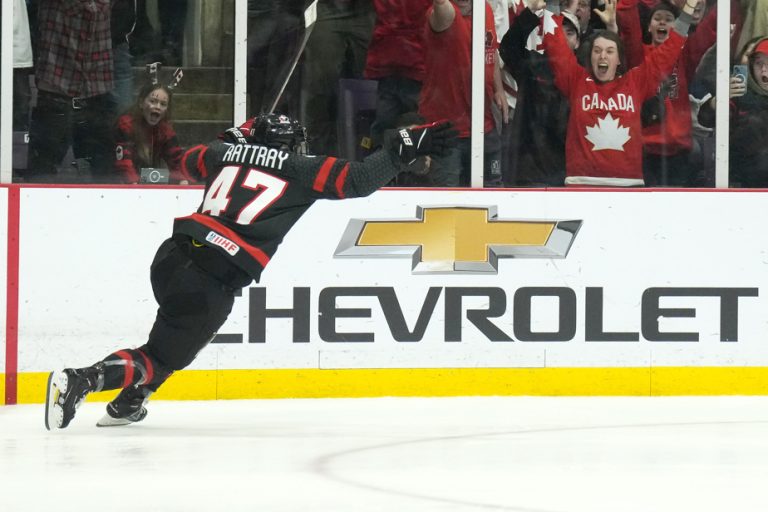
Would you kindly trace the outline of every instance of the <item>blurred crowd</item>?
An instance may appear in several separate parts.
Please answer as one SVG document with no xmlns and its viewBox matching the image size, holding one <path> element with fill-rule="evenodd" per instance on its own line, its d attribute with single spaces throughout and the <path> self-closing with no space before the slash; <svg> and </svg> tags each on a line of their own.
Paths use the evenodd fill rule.
<svg viewBox="0 0 768 512">
<path fill-rule="evenodd" d="M 730 187 L 768 187 L 768 0 L 730 0 L 731 74 L 727 99 L 715 96 L 717 0 L 488 0 L 485 4 L 483 187 L 636 186 L 659 187 L 714 187 L 715 116 L 717 102 L 728 102 L 730 137 Z M 179 170 L 183 150 L 217 136 L 218 125 L 204 131 L 176 132 L 173 103 L 206 105 L 206 95 L 196 95 L 189 72 L 201 63 L 189 57 L 189 48 L 198 43 L 205 25 L 189 0 L 14 0 L 14 151 L 24 152 L 24 158 L 14 158 L 14 181 L 33 183 L 185 183 Z M 309 32 L 304 21 L 308 0 L 248 0 L 248 115 L 275 109 L 298 120 L 308 129 L 310 153 L 361 159 L 381 145 L 385 130 L 449 119 L 460 133 L 459 145 L 446 156 L 418 163 L 421 170 L 398 177 L 393 186 L 449 187 L 470 186 L 472 29 L 472 0 L 318 0 L 316 21 Z M 212 72 L 232 75 L 234 53 L 222 52 Z M 231 8 L 235 0 L 196 3 L 199 10 Z M 232 22 L 222 24 L 217 36 L 232 42 Z"/>
</svg>

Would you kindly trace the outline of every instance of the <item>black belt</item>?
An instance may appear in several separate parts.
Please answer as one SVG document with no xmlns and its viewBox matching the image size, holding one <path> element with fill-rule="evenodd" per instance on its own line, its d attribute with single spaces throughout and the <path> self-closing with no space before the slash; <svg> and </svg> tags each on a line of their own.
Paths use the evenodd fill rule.
<svg viewBox="0 0 768 512">
<path fill-rule="evenodd" d="M 43 90 L 38 90 L 38 97 L 45 98 L 60 103 L 64 103 L 70 105 L 73 110 L 80 110 L 87 107 L 89 103 L 100 101 L 107 95 L 103 94 L 87 97 L 73 97 L 61 94 Z"/>
</svg>

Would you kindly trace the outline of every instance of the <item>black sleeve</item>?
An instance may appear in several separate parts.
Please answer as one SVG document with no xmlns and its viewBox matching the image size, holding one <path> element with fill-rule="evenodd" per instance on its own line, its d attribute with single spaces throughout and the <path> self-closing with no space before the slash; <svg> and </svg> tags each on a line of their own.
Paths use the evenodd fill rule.
<svg viewBox="0 0 768 512">
<path fill-rule="evenodd" d="M 357 162 L 329 156 L 308 156 L 289 153 L 283 162 L 279 159 L 279 164 L 265 168 L 266 171 L 289 180 L 307 189 L 313 198 L 341 199 L 349 197 L 359 197 L 369 195 L 386 184 L 400 172 L 399 160 L 392 150 L 379 149 L 361 162 Z M 197 181 L 202 181 L 220 170 L 225 153 L 232 145 L 218 140 L 206 145 L 201 145 L 191 148 L 182 156 L 181 173 Z"/>
<path fill-rule="evenodd" d="M 338 199 L 367 196 L 386 184 L 400 172 L 400 168 L 394 155 L 389 150 L 381 149 L 366 157 L 362 162 L 350 161 L 338 158 L 322 156 L 315 157 L 299 155 L 291 155 L 286 163 L 284 174 L 312 191 L 317 198 Z"/>
<path fill-rule="evenodd" d="M 522 65 L 521 64 L 527 56 L 528 52 L 526 48 L 526 43 L 531 31 L 537 27 L 540 21 L 537 15 L 526 7 L 515 19 L 506 34 L 503 37 L 499 49 L 500 56 L 514 78 L 518 80 Z"/>
</svg>

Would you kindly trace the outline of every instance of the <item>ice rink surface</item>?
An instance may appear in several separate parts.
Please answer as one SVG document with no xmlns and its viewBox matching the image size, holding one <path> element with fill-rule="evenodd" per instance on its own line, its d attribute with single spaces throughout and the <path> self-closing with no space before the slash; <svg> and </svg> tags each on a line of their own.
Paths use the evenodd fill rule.
<svg viewBox="0 0 768 512">
<path fill-rule="evenodd" d="M 131 511 L 306 511 L 349 512 L 388 511 L 651 512 L 768 511 L 768 397 L 574 398 L 484 397 L 480 398 L 414 398 L 275 400 L 197 402 L 150 402 L 147 420 L 127 427 L 95 428 L 105 404 L 85 403 L 68 429 L 48 433 L 43 426 L 43 405 L 0 406 L 0 511 Z"/>
</svg>

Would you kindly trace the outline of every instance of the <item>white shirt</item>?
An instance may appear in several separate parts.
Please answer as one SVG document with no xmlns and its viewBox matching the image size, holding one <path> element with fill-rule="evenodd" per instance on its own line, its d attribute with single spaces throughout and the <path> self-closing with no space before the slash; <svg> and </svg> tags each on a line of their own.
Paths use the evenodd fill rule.
<svg viewBox="0 0 768 512">
<path fill-rule="evenodd" d="M 16 0 L 13 9 L 13 68 L 25 68 L 33 66 L 33 59 L 28 16 L 26 4 L 24 0 Z"/>
</svg>

